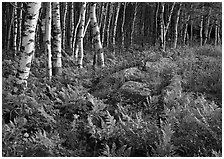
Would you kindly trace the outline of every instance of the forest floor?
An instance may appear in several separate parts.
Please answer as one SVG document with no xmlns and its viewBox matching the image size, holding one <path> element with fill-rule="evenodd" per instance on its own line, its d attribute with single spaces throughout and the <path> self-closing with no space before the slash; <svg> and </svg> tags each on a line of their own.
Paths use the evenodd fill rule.
<svg viewBox="0 0 224 159">
<path fill-rule="evenodd" d="M 78 69 L 75 63 L 68 58 L 63 57 L 63 75 L 59 77 L 53 77 L 52 82 L 48 81 L 46 70 L 46 57 L 42 51 L 33 61 L 30 76 L 28 80 L 28 86 L 26 93 L 18 96 L 13 93 L 16 69 L 16 62 L 9 56 L 9 52 L 3 52 L 2 71 L 2 117 L 3 121 L 2 128 L 2 156 L 7 157 L 25 156 L 34 157 L 41 156 L 45 157 L 80 156 L 92 157 L 103 156 L 111 157 L 132 156 L 158 156 L 163 157 L 170 156 L 217 156 L 222 156 L 222 59 L 222 50 L 220 46 L 212 46 L 208 45 L 201 47 L 181 47 L 177 49 L 169 49 L 164 53 L 152 48 L 139 49 L 134 47 L 116 52 L 115 56 L 109 51 L 105 51 L 106 67 L 93 70 L 92 65 L 93 54 L 89 51 L 85 51 L 84 68 Z"/>
</svg>

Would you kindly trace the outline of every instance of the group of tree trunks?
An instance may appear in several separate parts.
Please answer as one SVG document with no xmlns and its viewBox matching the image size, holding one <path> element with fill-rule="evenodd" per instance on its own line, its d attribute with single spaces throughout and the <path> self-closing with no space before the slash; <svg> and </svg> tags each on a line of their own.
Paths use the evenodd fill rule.
<svg viewBox="0 0 224 159">
<path fill-rule="evenodd" d="M 167 46 L 175 48 L 179 45 L 193 45 L 197 43 L 200 45 L 211 44 L 217 45 L 221 44 L 221 3 L 209 3 L 203 2 L 197 3 L 169 2 L 171 3 L 159 2 L 150 3 L 126 2 L 102 2 L 98 3 L 74 2 L 26 2 L 2 2 L 3 45 L 3 49 L 9 50 L 12 47 L 14 57 L 18 58 L 17 84 L 25 83 L 29 75 L 31 65 L 31 61 L 34 54 L 35 50 L 43 48 L 48 58 L 48 73 L 49 79 L 56 75 L 60 75 L 62 66 L 62 50 L 70 50 L 71 56 L 81 69 L 83 67 L 84 47 L 90 46 L 95 50 L 94 65 L 104 66 L 104 57 L 103 46 L 112 50 L 115 56 L 116 50 L 116 46 L 123 48 L 135 45 L 135 44 L 159 46 L 163 52 Z M 91 29 L 88 30 L 89 23 Z"/>
</svg>

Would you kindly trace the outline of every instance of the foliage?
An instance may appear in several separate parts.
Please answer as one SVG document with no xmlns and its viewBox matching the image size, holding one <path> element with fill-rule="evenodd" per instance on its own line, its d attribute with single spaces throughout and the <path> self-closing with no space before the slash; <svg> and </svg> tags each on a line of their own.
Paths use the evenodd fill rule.
<svg viewBox="0 0 224 159">
<path fill-rule="evenodd" d="M 94 70 L 89 66 L 88 59 L 86 59 L 86 66 L 81 70 L 75 68 L 73 61 L 66 59 L 62 59 L 67 62 L 67 66 L 73 67 L 63 67 L 63 75 L 60 77 L 53 77 L 52 82 L 48 81 L 44 74 L 45 70 L 44 57 L 42 56 L 35 58 L 28 83 L 28 88 L 25 93 L 18 96 L 14 94 L 14 89 L 13 85 L 15 78 L 15 63 L 10 60 L 3 60 L 2 117 L 3 115 L 2 134 L 2 155 L 5 157 L 16 157 L 20 156 L 35 157 L 66 157 L 105 156 L 110 157 L 151 156 L 155 157 L 202 156 L 215 156 L 217 157 L 222 155 L 222 120 L 221 97 L 221 66 L 220 51 L 218 47 L 206 46 L 199 48 L 190 48 L 188 47 L 168 50 L 165 54 L 159 52 L 154 48 L 139 51 L 136 46 L 124 52 L 119 53 L 114 57 L 107 59 L 107 66 L 102 70 Z M 124 97 L 120 100 L 115 102 L 110 102 L 111 98 L 107 99 L 98 99 L 90 94 L 89 91 L 97 82 L 108 75 L 126 68 L 136 66 L 147 74 L 153 76 L 147 76 L 146 82 L 156 91 L 145 100 L 135 102 Z M 153 62 L 153 67 L 146 72 L 144 68 L 147 61 Z M 159 87 L 152 83 L 158 82 Z M 135 55 L 135 60 L 133 60 L 133 55 Z"/>
</svg>

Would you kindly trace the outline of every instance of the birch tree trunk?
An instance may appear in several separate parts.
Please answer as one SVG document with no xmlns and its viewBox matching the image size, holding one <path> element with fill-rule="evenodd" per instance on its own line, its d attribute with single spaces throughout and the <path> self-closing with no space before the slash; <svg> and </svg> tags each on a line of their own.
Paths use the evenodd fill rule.
<svg viewBox="0 0 224 159">
<path fill-rule="evenodd" d="M 112 45 L 113 43 L 113 53 L 115 56 L 115 51 L 116 41 L 116 37 L 117 27 L 118 19 L 120 8 L 121 3 L 118 2 L 117 7 L 115 18 L 113 32 Z"/>
<path fill-rule="evenodd" d="M 20 10 L 18 20 L 18 30 L 17 43 L 17 47 L 18 53 L 20 51 L 21 43 L 21 28 L 22 22 L 23 12 L 22 8 L 23 6 L 23 2 L 20 2 Z"/>
<path fill-rule="evenodd" d="M 180 14 L 182 3 L 180 3 L 177 13 L 177 16 L 175 24 L 174 37 L 174 43 L 173 48 L 175 49 L 177 47 L 178 33 L 178 25 L 180 17 Z"/>
<path fill-rule="evenodd" d="M 159 17 L 160 21 L 159 19 L 160 34 L 160 41 L 159 39 L 160 43 L 159 41 L 160 45 L 160 49 L 161 51 L 165 51 L 165 41 L 164 43 L 165 39 L 164 40 L 165 36 L 165 32 L 164 28 L 165 30 L 164 25 L 164 2 L 160 2 L 160 10 Z"/>
<path fill-rule="evenodd" d="M 68 7 L 67 2 L 65 2 L 65 6 L 64 11 L 62 23 L 62 48 L 65 49 L 66 47 L 66 24 L 67 10 L 68 10 L 67 7 L 68 9 L 67 5 Z"/>
<path fill-rule="evenodd" d="M 78 21 L 74 30 L 73 35 L 73 46 L 72 57 L 76 56 L 75 57 L 75 60 L 77 63 L 78 59 L 78 54 L 79 46 L 76 40 L 77 36 L 77 30 L 80 24 L 81 19 L 81 15 L 80 13 Z"/>
<path fill-rule="evenodd" d="M 80 12 L 81 18 L 79 27 L 79 31 L 77 37 L 77 43 L 79 50 L 79 54 L 80 56 L 78 58 L 78 64 L 79 68 L 82 68 L 83 66 L 83 56 L 84 58 L 83 49 L 83 38 L 84 28 L 85 22 L 86 6 L 86 2 L 82 2 L 82 4 Z"/>
<path fill-rule="evenodd" d="M 124 31 L 125 18 L 126 10 L 127 2 L 124 2 L 123 16 L 121 30 L 121 37 L 122 35 L 121 42 L 122 48 L 124 48 L 125 32 Z"/>
<path fill-rule="evenodd" d="M 102 2 L 101 7 L 101 12 L 99 22 L 99 28 L 101 28 L 103 18 L 104 14 L 104 8 L 105 10 L 104 6 L 105 8 L 105 4 L 106 3 Z"/>
<path fill-rule="evenodd" d="M 185 24 L 184 30 L 183 41 L 184 46 L 186 44 L 187 36 L 188 23 L 190 18 L 190 13 L 187 17 Z"/>
<path fill-rule="evenodd" d="M 203 44 L 203 26 L 204 14 L 203 16 L 204 12 L 204 4 L 202 7 L 202 14 L 201 12 L 202 16 L 201 14 L 200 27 L 200 46 L 204 45 Z"/>
<path fill-rule="evenodd" d="M 102 44 L 100 38 L 100 31 L 97 23 L 96 12 L 96 3 L 91 3 L 90 10 L 90 14 L 91 26 L 93 34 L 93 45 L 96 52 L 96 57 L 99 57 L 99 66 L 104 67 L 105 65 L 104 60 L 104 56 Z M 96 60 L 94 65 L 96 66 L 97 62 Z"/>
<path fill-rule="evenodd" d="M 51 56 L 52 58 L 51 51 L 51 25 L 52 15 L 51 2 L 46 2 L 46 16 L 45 31 L 45 54 L 46 54 L 48 58 L 46 59 L 48 59 L 47 66 L 47 73 L 50 81 L 52 77 L 52 65 Z"/>
<path fill-rule="evenodd" d="M 32 57 L 35 49 L 35 45 L 34 43 L 35 39 L 35 35 L 36 27 L 38 19 L 39 11 L 41 7 L 41 2 L 38 3 L 34 2 L 28 2 L 27 5 L 27 13 L 25 17 L 24 28 L 23 32 L 22 43 L 21 52 L 19 56 L 18 66 L 16 76 L 16 84 L 18 89 L 17 93 L 19 93 L 19 94 L 24 91 L 27 87 L 27 78 L 28 80 L 30 70 Z"/>
<path fill-rule="evenodd" d="M 155 26 L 154 35 L 154 46 L 156 46 L 158 33 L 157 30 L 158 32 L 158 18 L 159 6 L 159 2 L 156 2 L 156 8 L 155 12 L 155 16 L 154 20 L 155 18 L 154 23 L 154 28 Z"/>
<path fill-rule="evenodd" d="M 62 62 L 61 57 L 62 59 L 61 50 L 61 32 L 60 17 L 59 2 L 52 2 L 52 38 L 52 65 L 53 63 L 52 73 L 54 76 L 57 75 L 61 75 L 62 71 Z"/>
<path fill-rule="evenodd" d="M 175 5 L 175 2 L 173 2 L 173 3 L 170 10 L 168 18 L 166 25 L 165 26 L 165 22 L 164 25 L 165 29 L 164 27 L 165 31 L 164 29 L 164 35 L 166 38 L 167 31 L 168 31 L 171 20 L 171 19 Z M 163 5 L 164 5 L 164 4 L 163 3 Z M 164 12 L 164 11 L 163 10 L 163 12 Z M 164 39 L 164 41 L 165 41 L 165 40 Z"/>
<path fill-rule="evenodd" d="M 107 28 L 107 34 L 106 38 L 107 36 L 106 41 L 106 47 L 108 48 L 109 47 L 110 39 L 110 28 L 111 20 L 113 12 L 113 2 L 110 2 L 109 7 L 108 5 L 109 14 Z"/>
<path fill-rule="evenodd" d="M 73 3 L 75 2 L 71 2 L 71 9 L 70 7 L 71 13 L 71 17 L 70 21 L 71 27 L 70 33 L 70 37 L 69 40 L 70 38 L 69 43 L 69 48 L 73 48 L 73 43 L 72 43 L 74 28 L 74 8 Z"/>
<path fill-rule="evenodd" d="M 207 43 L 209 30 L 210 21 L 211 13 L 212 9 L 210 7 L 209 10 L 207 17 L 207 22 L 205 26 L 205 39 L 203 45 L 205 45 Z"/>
<path fill-rule="evenodd" d="M 102 44 L 106 43 L 104 41 L 105 37 L 105 33 L 107 18 L 107 13 L 109 2 L 106 2 L 105 8 L 103 13 L 104 15 L 104 19 L 102 31 Z"/>
<path fill-rule="evenodd" d="M 133 18 L 131 30 L 130 40 L 130 44 L 132 47 L 133 43 L 133 38 L 135 27 L 136 18 L 137 12 L 137 7 L 138 3 L 136 2 L 135 1 L 135 5 Z"/>
<path fill-rule="evenodd" d="M 13 35 L 13 53 L 14 57 L 16 57 L 17 49 L 17 35 L 18 23 L 17 8 L 15 7 L 13 7 L 13 12 L 14 20 Z M 15 2 L 14 5 L 17 6 L 17 2 Z"/>
<path fill-rule="evenodd" d="M 217 45 L 218 43 L 218 19 L 216 19 L 215 22 L 215 40 L 214 44 Z"/>
</svg>

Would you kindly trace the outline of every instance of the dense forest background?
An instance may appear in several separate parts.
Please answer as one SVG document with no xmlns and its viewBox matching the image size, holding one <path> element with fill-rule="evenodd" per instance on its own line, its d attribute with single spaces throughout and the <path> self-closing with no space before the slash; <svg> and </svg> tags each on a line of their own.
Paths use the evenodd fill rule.
<svg viewBox="0 0 224 159">
<path fill-rule="evenodd" d="M 130 156 L 179 157 L 213 156 L 222 157 L 222 7 L 222 3 L 216 2 L 96 2 L 2 2 L 2 129 L 2 156 L 6 157 L 27 156 L 39 157 L 86 156 L 126 157 Z"/>
</svg>

